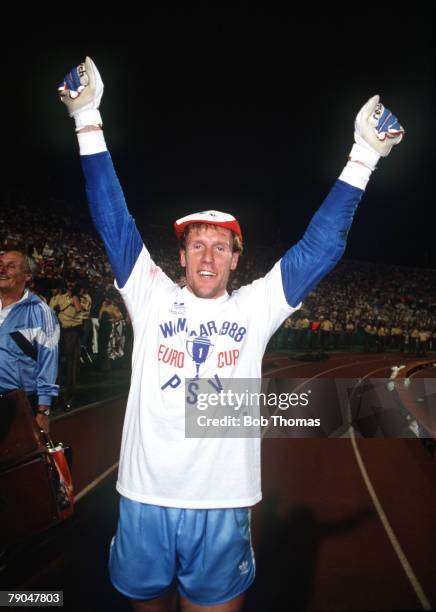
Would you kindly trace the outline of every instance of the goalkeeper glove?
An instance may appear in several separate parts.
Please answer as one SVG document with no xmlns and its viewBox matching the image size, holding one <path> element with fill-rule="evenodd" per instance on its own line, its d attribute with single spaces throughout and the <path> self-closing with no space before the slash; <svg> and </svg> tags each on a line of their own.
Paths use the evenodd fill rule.
<svg viewBox="0 0 436 612">
<path fill-rule="evenodd" d="M 356 116 L 354 128 L 354 137 L 355 143 L 350 154 L 350 160 L 365 165 L 373 171 L 380 157 L 386 157 L 390 152 L 394 145 L 398 144 L 402 139 L 405 131 L 395 116 L 379 102 L 379 95 L 375 95 L 367 101 Z"/>
<path fill-rule="evenodd" d="M 76 127 L 76 131 L 90 125 L 101 127 L 102 123 L 99 107 L 103 92 L 104 86 L 98 70 L 91 58 L 86 57 L 85 61 L 74 68 L 65 76 L 63 81 L 58 87 L 58 91 L 61 101 L 66 105 L 70 117 L 74 117 Z"/>
</svg>

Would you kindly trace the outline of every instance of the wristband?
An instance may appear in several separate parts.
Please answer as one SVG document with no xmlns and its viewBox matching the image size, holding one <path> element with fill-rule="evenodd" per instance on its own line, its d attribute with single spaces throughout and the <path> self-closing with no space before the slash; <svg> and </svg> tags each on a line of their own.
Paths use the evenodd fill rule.
<svg viewBox="0 0 436 612">
<path fill-rule="evenodd" d="M 73 116 L 75 121 L 76 132 L 85 127 L 93 125 L 93 126 L 100 127 L 103 125 L 102 119 L 100 113 L 98 109 L 90 109 L 76 112 Z"/>
</svg>

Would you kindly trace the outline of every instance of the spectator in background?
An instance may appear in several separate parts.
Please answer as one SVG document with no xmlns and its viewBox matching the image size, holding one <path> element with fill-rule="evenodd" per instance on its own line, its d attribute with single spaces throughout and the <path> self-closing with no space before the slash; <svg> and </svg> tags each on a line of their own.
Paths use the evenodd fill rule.
<svg viewBox="0 0 436 612">
<path fill-rule="evenodd" d="M 310 325 L 310 322 L 307 316 L 305 315 L 297 319 L 296 330 L 296 348 L 300 349 L 304 347 L 305 349 L 305 343 Z"/>
<path fill-rule="evenodd" d="M 426 330 L 421 328 L 420 330 L 419 328 L 418 344 L 416 356 L 419 357 L 426 357 L 427 355 L 427 349 L 428 341 L 430 336 L 430 332 Z"/>
<path fill-rule="evenodd" d="M 81 344 L 84 348 L 85 354 L 85 358 L 88 362 L 92 361 L 91 355 L 92 353 L 92 324 L 90 316 L 91 312 L 92 300 L 89 291 L 88 283 L 83 282 L 79 282 L 77 286 L 78 288 L 78 294 L 81 306 L 82 332 Z"/>
<path fill-rule="evenodd" d="M 48 433 L 49 429 L 49 418 L 52 401 L 58 394 L 57 386 L 59 325 L 53 312 L 42 300 L 25 288 L 31 280 L 33 271 L 33 261 L 21 251 L 11 251 L 0 254 L 0 394 L 16 389 L 22 389 L 28 395 L 38 426 Z"/>
<path fill-rule="evenodd" d="M 65 389 L 63 401 L 63 410 L 68 411 L 73 409 L 74 395 L 80 364 L 80 342 L 82 331 L 82 307 L 79 294 L 79 289 L 74 281 L 70 280 L 66 284 L 66 288 L 65 292 L 54 295 L 50 301 L 50 307 L 54 309 L 57 313 L 61 328 L 61 372 L 64 376 L 65 384 Z"/>
<path fill-rule="evenodd" d="M 376 338 L 377 352 L 383 352 L 385 351 L 385 347 L 386 339 L 388 336 L 389 332 L 387 328 L 382 324 L 380 324 L 376 332 Z"/>
<path fill-rule="evenodd" d="M 414 326 L 410 334 L 409 354 L 413 353 L 418 354 L 418 348 L 420 332 L 417 326 Z"/>
<path fill-rule="evenodd" d="M 376 327 L 371 323 L 373 322 L 368 322 L 364 328 L 364 352 L 370 352 L 373 348 L 375 343 Z"/>
<path fill-rule="evenodd" d="M 352 345 L 353 338 L 353 334 L 355 330 L 355 325 L 353 321 L 349 320 L 346 322 L 345 329 L 345 333 L 346 345 L 347 349 L 351 349 Z"/>
<path fill-rule="evenodd" d="M 335 320 L 333 326 L 333 341 L 334 349 L 337 350 L 341 345 L 341 337 L 343 333 L 343 325 L 342 321 L 338 320 Z"/>
<path fill-rule="evenodd" d="M 108 349 L 113 323 L 123 320 L 123 316 L 120 310 L 114 301 L 114 296 L 111 294 L 106 294 L 99 312 L 98 352 L 99 358 L 99 369 L 102 371 L 110 370 Z"/>
<path fill-rule="evenodd" d="M 323 317 L 321 323 L 320 330 L 321 350 L 324 351 L 328 350 L 329 346 L 330 335 L 333 329 L 333 324 L 329 318 L 330 317 Z"/>
<path fill-rule="evenodd" d="M 59 280 L 53 282 L 50 292 L 51 292 L 51 296 L 49 302 L 49 306 L 53 309 L 57 316 L 58 316 L 60 309 L 60 300 L 58 296 L 65 292 L 65 287 L 63 281 Z"/>
<path fill-rule="evenodd" d="M 295 343 L 295 332 L 296 320 L 292 317 L 288 317 L 284 323 L 284 328 L 283 345 L 279 348 L 291 348 Z"/>
<path fill-rule="evenodd" d="M 317 348 L 318 346 L 318 342 L 320 330 L 321 321 L 319 317 L 315 316 L 313 320 L 311 321 L 310 326 L 310 341 L 309 345 L 311 349 L 313 348 Z"/>
</svg>

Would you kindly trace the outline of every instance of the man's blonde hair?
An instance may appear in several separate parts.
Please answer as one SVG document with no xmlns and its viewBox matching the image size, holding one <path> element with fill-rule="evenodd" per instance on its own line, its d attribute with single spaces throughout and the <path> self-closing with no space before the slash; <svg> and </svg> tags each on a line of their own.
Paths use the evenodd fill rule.
<svg viewBox="0 0 436 612">
<path fill-rule="evenodd" d="M 212 228 L 216 229 L 222 227 L 214 224 L 200 222 L 196 222 L 188 225 L 184 230 L 180 239 L 180 248 L 186 251 L 186 241 L 189 234 L 194 227 L 198 230 Z M 232 242 L 231 248 L 233 253 L 237 252 L 242 254 L 243 250 L 243 245 L 240 237 L 231 230 Z"/>
</svg>

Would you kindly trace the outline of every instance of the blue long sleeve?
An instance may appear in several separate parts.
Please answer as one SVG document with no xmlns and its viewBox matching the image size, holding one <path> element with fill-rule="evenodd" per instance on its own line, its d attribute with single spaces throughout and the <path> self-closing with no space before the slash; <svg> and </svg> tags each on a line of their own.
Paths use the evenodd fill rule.
<svg viewBox="0 0 436 612">
<path fill-rule="evenodd" d="M 338 179 L 318 210 L 313 217 L 303 237 L 297 244 L 290 248 L 281 260 L 281 269 L 283 286 L 287 302 L 295 308 L 311 290 L 337 263 L 345 251 L 347 236 L 357 207 L 364 192 Z"/>
<path fill-rule="evenodd" d="M 123 287 L 127 281 L 138 257 L 143 247 L 143 242 L 135 223 L 127 208 L 123 192 L 114 169 L 110 155 L 108 151 L 101 153 L 80 156 L 86 183 L 86 191 L 91 215 L 96 228 L 102 239 L 119 287 Z"/>
</svg>

